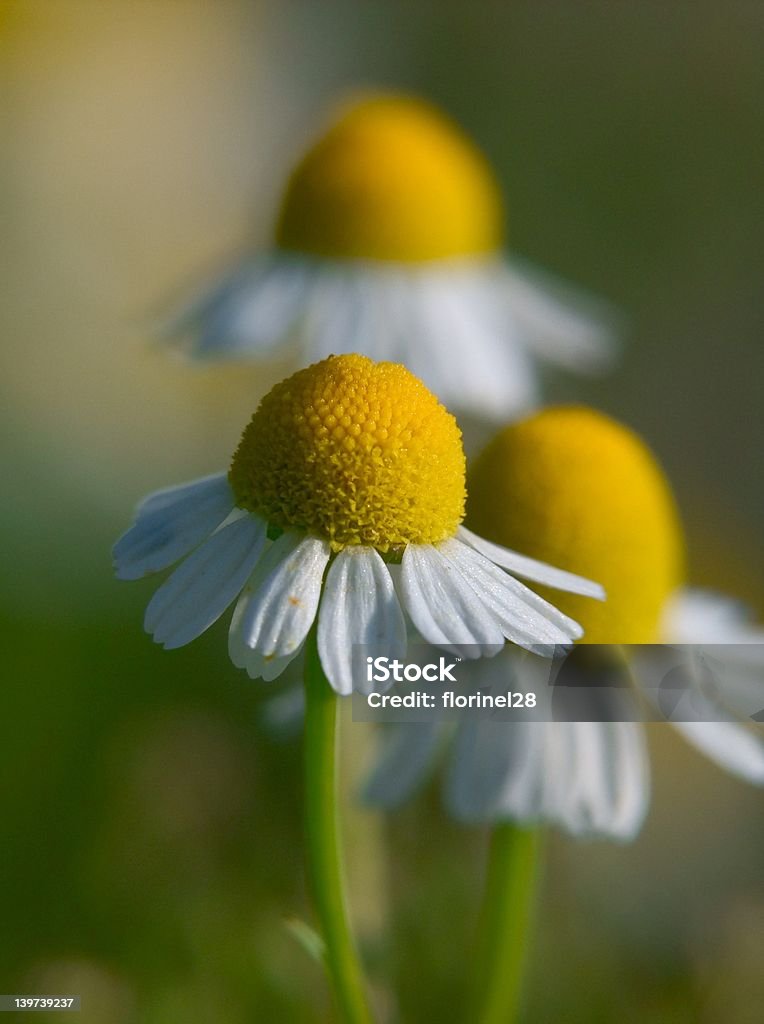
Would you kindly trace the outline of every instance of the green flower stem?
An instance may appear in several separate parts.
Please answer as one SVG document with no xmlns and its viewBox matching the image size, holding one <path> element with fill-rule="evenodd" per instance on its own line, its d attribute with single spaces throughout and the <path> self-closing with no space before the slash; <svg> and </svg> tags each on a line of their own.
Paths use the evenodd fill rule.
<svg viewBox="0 0 764 1024">
<path fill-rule="evenodd" d="M 305 815 L 308 869 L 315 906 L 325 947 L 325 962 L 332 984 L 343 1024 L 371 1024 L 372 1018 L 367 1002 L 362 970 L 348 919 L 339 833 L 336 754 L 338 699 L 327 680 L 320 663 L 313 630 L 306 648 L 305 675 Z"/>
<path fill-rule="evenodd" d="M 540 837 L 538 829 L 520 828 L 508 822 L 495 827 L 491 840 L 484 898 L 477 938 L 472 1012 L 469 1019 L 477 1024 L 513 1024 L 518 1018 L 521 989 L 531 927 L 539 857 Z"/>
</svg>

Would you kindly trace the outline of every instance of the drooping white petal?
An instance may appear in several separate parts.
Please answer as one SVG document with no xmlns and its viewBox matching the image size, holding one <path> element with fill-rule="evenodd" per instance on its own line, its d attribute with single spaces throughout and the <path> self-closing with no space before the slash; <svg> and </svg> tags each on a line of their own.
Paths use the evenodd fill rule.
<svg viewBox="0 0 764 1024">
<path fill-rule="evenodd" d="M 544 735 L 545 723 L 500 721 L 484 718 L 468 717 L 459 724 L 445 784 L 445 801 L 450 813 L 459 820 L 468 823 L 485 823 L 507 819 L 523 822 L 541 820 L 544 768 Z"/>
<path fill-rule="evenodd" d="M 303 263 L 279 263 L 270 265 L 257 283 L 257 287 L 251 287 L 239 294 L 228 309 L 222 310 L 217 324 L 212 320 L 203 335 L 208 351 L 224 339 L 227 354 L 243 358 L 266 354 L 287 340 L 305 312 L 312 283 L 311 270 Z"/>
<path fill-rule="evenodd" d="M 162 509 L 170 509 L 187 502 L 195 502 L 213 492 L 220 490 L 229 495 L 233 505 L 233 495 L 228 484 L 227 491 L 227 472 L 220 472 L 177 485 L 162 488 L 146 496 L 139 504 L 136 510 L 136 518 L 146 515 L 150 515 Z"/>
<path fill-rule="evenodd" d="M 267 682 L 278 678 L 298 656 L 303 648 L 303 644 L 298 645 L 295 649 L 285 655 L 267 658 L 257 651 L 245 645 L 241 629 L 242 619 L 248 606 L 251 595 L 252 577 L 242 593 L 236 606 L 229 629 L 228 646 L 230 658 L 235 667 L 245 670 L 251 679 L 262 679 Z"/>
<path fill-rule="evenodd" d="M 605 592 L 601 585 L 578 575 L 553 567 L 486 540 L 461 525 L 456 532 L 460 539 L 498 565 L 521 577 L 564 591 L 601 600 L 605 600 Z"/>
<path fill-rule="evenodd" d="M 394 267 L 381 267 L 370 273 L 367 267 L 355 267 L 351 270 L 344 270 L 344 286 L 353 309 L 353 318 L 347 323 L 350 329 L 337 333 L 333 352 L 353 353 L 358 349 L 359 339 L 363 339 L 363 349 L 372 358 L 379 361 L 385 360 L 406 361 L 396 354 L 400 309 L 397 300 L 397 284 L 400 271 Z M 331 344 L 330 338 L 326 338 L 323 348 Z M 338 305 L 344 300 L 338 298 Z"/>
<path fill-rule="evenodd" d="M 532 722 L 510 717 L 465 717 L 459 726 L 446 782 L 446 802 L 453 815 L 466 822 L 494 822 L 508 819 L 524 823 L 546 822 L 580 837 L 601 836 L 625 841 L 637 833 L 646 812 L 649 795 L 648 761 L 641 727 L 631 722 L 608 721 L 613 710 L 606 692 L 599 707 L 595 689 L 592 706 L 597 722 L 555 721 L 549 663 L 507 648 L 498 658 L 464 667 L 463 672 L 473 672 L 477 686 L 494 691 L 535 692 L 537 702 Z"/>
<path fill-rule="evenodd" d="M 536 358 L 586 373 L 603 368 L 612 353 L 612 312 L 603 305 L 581 300 L 580 294 L 515 259 L 508 265 L 500 258 L 453 259 L 419 266 L 355 260 L 333 261 L 273 250 L 232 267 L 159 328 L 164 336 L 191 335 L 191 351 L 197 358 L 257 358 L 281 351 L 297 354 L 303 364 L 334 354 L 362 349 L 373 359 L 393 359 L 408 365 L 449 407 L 501 419 L 537 404 L 539 385 Z"/>
<path fill-rule="evenodd" d="M 161 326 L 161 333 L 165 336 L 196 332 L 190 351 L 198 358 L 234 357 L 239 358 L 255 357 L 266 353 L 287 339 L 294 326 L 303 314 L 314 275 L 310 261 L 289 257 L 284 254 L 272 254 L 249 260 L 230 270 Z"/>
<path fill-rule="evenodd" d="M 406 269 L 393 264 L 382 273 L 378 272 L 371 276 L 365 275 L 374 295 L 376 330 L 374 334 L 376 341 L 375 351 L 379 351 L 377 358 L 404 364 L 417 375 L 412 363 L 412 349 L 426 348 L 422 338 L 422 344 L 412 345 L 412 337 L 418 336 L 412 318 L 412 292 L 416 291 L 418 277 Z M 430 363 L 428 386 L 438 395 L 435 376 L 439 369 L 434 363 Z"/>
<path fill-rule="evenodd" d="M 184 556 L 220 525 L 234 508 L 234 498 L 225 472 L 171 488 L 163 489 L 147 497 L 138 507 L 134 525 L 121 536 L 112 549 L 117 578 L 125 580 L 133 580 L 163 570 Z"/>
<path fill-rule="evenodd" d="M 428 720 L 420 722 L 403 722 L 386 725 L 382 731 L 381 748 L 370 775 L 363 788 L 362 797 L 365 802 L 371 805 L 389 809 L 399 806 L 412 795 L 426 780 L 431 770 L 445 730 L 443 723 Z"/>
<path fill-rule="evenodd" d="M 304 642 L 285 655 L 266 657 L 256 650 L 249 650 L 244 667 L 251 679 L 261 679 L 266 682 L 270 682 L 281 676 L 286 669 L 296 660 L 304 648 Z"/>
<path fill-rule="evenodd" d="M 153 326 L 154 334 L 161 340 L 166 341 L 186 333 L 199 325 L 209 315 L 214 315 L 216 311 L 228 298 L 231 293 L 246 285 L 259 271 L 261 264 L 259 259 L 248 259 L 233 267 L 229 266 L 210 276 L 172 309 L 156 319 Z"/>
<path fill-rule="evenodd" d="M 629 722 L 530 722 L 467 718 L 460 725 L 446 787 L 446 803 L 455 817 L 467 822 L 493 822 L 511 820 L 529 824 L 543 822 L 557 826 L 580 838 L 599 836 L 627 841 L 638 832 L 647 809 L 649 793 L 647 760 L 640 726 Z"/>
<path fill-rule="evenodd" d="M 229 650 L 234 663 L 243 663 L 251 675 L 266 675 L 267 663 L 284 658 L 281 668 L 297 654 L 315 618 L 321 591 L 324 570 L 330 555 L 330 547 L 325 540 L 287 532 L 274 542 L 258 565 L 242 594 L 234 614 L 229 635 Z M 246 652 L 254 652 L 255 658 Z"/>
<path fill-rule="evenodd" d="M 682 588 L 668 603 L 663 616 L 663 637 L 666 643 L 692 645 L 693 656 L 702 652 L 708 670 L 714 681 L 720 703 L 740 718 L 761 721 L 764 710 L 764 626 L 754 621 L 752 610 L 742 602 L 711 591 L 695 588 Z"/>
<path fill-rule="evenodd" d="M 446 405 L 454 408 L 479 410 L 482 416 L 504 419 L 512 413 L 531 408 L 536 403 L 538 391 L 537 376 L 521 340 L 514 337 L 511 318 L 498 315 L 490 318 L 492 293 L 484 284 L 493 277 L 491 261 L 468 261 L 442 267 L 437 271 L 410 273 L 407 280 L 409 339 L 403 360 L 412 372 L 421 377 Z"/>
<path fill-rule="evenodd" d="M 753 727 L 751 709 L 761 712 L 762 680 L 760 675 L 751 676 L 755 669 L 742 667 L 734 660 L 712 658 L 710 653 L 719 650 L 725 655 L 725 648 L 712 645 L 706 651 L 701 645 L 691 644 L 687 646 L 647 648 L 643 651 L 636 645 L 631 652 L 631 661 L 645 696 L 691 744 L 722 767 L 743 779 L 760 785 L 764 784 L 764 736 Z M 730 645 L 728 651 L 739 651 L 747 648 Z"/>
<path fill-rule="evenodd" d="M 507 316 L 511 317 L 529 349 L 540 357 L 562 368 L 578 372 L 591 373 L 601 372 L 611 366 L 619 348 L 617 341 L 619 318 L 612 306 L 589 295 L 525 260 L 515 256 L 496 272 L 495 286 L 503 295 Z"/>
<path fill-rule="evenodd" d="M 420 634 L 430 643 L 467 658 L 495 654 L 503 647 L 504 636 L 494 616 L 486 607 L 456 567 L 433 546 L 409 544 L 406 548 L 401 563 L 399 581 L 403 605 Z"/>
<path fill-rule="evenodd" d="M 363 350 L 371 358 L 379 360 L 396 358 L 397 315 L 400 309 L 397 300 L 397 284 L 398 272 L 392 268 L 383 267 L 371 269 L 363 263 L 323 264 L 312 290 L 301 332 L 306 359 L 313 361 L 325 358 L 330 355 L 356 352 L 359 347 L 359 339 L 363 339 Z"/>
<path fill-rule="evenodd" d="M 495 716 L 489 718 L 466 716 L 459 723 L 445 785 L 445 803 L 457 819 L 467 822 L 489 822 L 511 817 L 519 821 L 541 820 L 544 777 L 544 722 L 518 722 Z M 471 689 L 496 692 L 534 692 L 537 698 L 538 716 L 542 719 L 550 715 L 549 661 L 529 656 L 510 648 L 506 648 L 497 658 L 481 660 L 462 668 L 462 677 Z"/>
<path fill-rule="evenodd" d="M 692 667 L 698 684 L 704 695 L 715 703 L 721 714 L 713 716 L 723 719 L 763 722 L 764 718 L 764 646 L 757 643 L 730 643 L 713 645 L 692 645 L 678 649 Z"/>
<path fill-rule="evenodd" d="M 266 538 L 266 523 L 257 517 L 250 515 L 232 522 L 211 536 L 181 564 L 157 591 L 148 606 L 145 615 L 145 630 L 153 635 L 155 641 L 170 649 L 182 646 L 194 639 L 214 623 L 232 602 L 243 586 L 261 554 Z"/>
<path fill-rule="evenodd" d="M 496 566 L 487 558 L 468 545 L 453 538 L 441 544 L 438 550 L 455 565 L 495 616 L 506 638 L 522 647 L 533 650 L 541 646 L 566 646 L 584 634 L 582 627 L 539 596 Z"/>
<path fill-rule="evenodd" d="M 387 359 L 401 362 L 422 379 L 446 404 L 479 410 L 482 415 L 506 416 L 510 411 L 531 406 L 536 396 L 536 379 L 524 349 L 506 337 L 506 325 L 486 322 L 485 268 L 473 260 L 432 268 L 405 268 L 352 263 L 323 265 L 307 303 L 300 333 L 307 360 L 312 361 L 333 353 L 354 352 L 361 337 L 365 353 L 376 360 Z"/>
<path fill-rule="evenodd" d="M 549 753 L 560 749 L 560 734 L 565 730 L 571 741 L 571 753 L 556 777 L 559 783 L 555 794 L 551 787 L 545 810 L 547 820 L 559 819 L 562 825 L 571 833 L 578 836 L 597 835 L 623 840 L 632 839 L 643 823 L 649 800 L 649 771 L 642 727 L 634 722 L 599 721 L 595 722 L 549 722 L 550 728 L 546 738 Z"/>
<path fill-rule="evenodd" d="M 690 722 L 673 722 L 674 727 L 694 746 L 722 767 L 745 780 L 760 785 L 764 785 L 764 737 L 736 722 L 728 721 L 692 721 Z"/>
<path fill-rule="evenodd" d="M 634 646 L 629 658 L 647 700 L 697 747 L 722 766 L 751 781 L 760 782 L 764 756 L 764 734 L 754 731 L 753 722 L 761 723 L 764 710 L 764 661 L 761 643 L 719 642 L 722 635 L 732 630 L 748 632 L 745 626 L 715 622 L 712 611 L 702 598 L 703 607 L 699 616 L 690 615 L 682 630 L 677 629 L 671 636 L 681 636 L 685 642 L 679 644 L 647 647 Z M 707 636 L 716 642 L 690 641 L 691 637 Z M 704 631 L 695 632 L 703 623 Z"/>
<path fill-rule="evenodd" d="M 682 588 L 675 593 L 665 606 L 662 619 L 661 631 L 664 642 L 672 644 L 716 645 L 760 645 L 764 651 L 764 626 L 754 623 L 752 611 L 742 602 L 714 592 L 698 588 Z"/>
<path fill-rule="evenodd" d="M 742 684 L 737 664 L 713 659 L 694 645 L 688 647 L 666 648 L 661 651 L 663 657 L 635 659 L 641 670 L 641 675 L 654 683 L 653 688 L 645 690 L 649 700 L 668 716 L 673 726 L 694 746 L 722 767 L 750 782 L 764 785 L 764 736 L 740 720 L 747 716 L 741 711 L 746 695 L 754 711 L 761 710 L 764 688 L 760 675 L 754 682 L 744 672 Z M 668 707 L 661 706 L 663 695 L 671 702 Z M 746 689 L 754 689 L 754 694 L 745 694 Z"/>
<path fill-rule="evenodd" d="M 358 276 L 352 269 L 342 265 L 328 265 L 321 270 L 306 306 L 305 317 L 301 327 L 301 337 L 306 360 L 310 362 L 324 359 L 331 355 L 352 352 L 358 348 L 359 328 L 362 315 L 362 298 L 358 283 Z M 372 351 L 366 348 L 367 355 L 374 358 Z"/>
<path fill-rule="evenodd" d="M 346 547 L 338 554 L 328 572 L 320 607 L 318 625 L 318 651 L 323 668 L 331 684 L 338 693 L 346 695 L 353 691 L 353 645 L 379 646 L 391 658 L 404 659 L 406 651 L 406 629 L 403 616 L 388 569 L 379 554 L 372 548 L 361 546 Z M 363 688 L 364 677 L 356 680 L 356 688 Z"/>
</svg>

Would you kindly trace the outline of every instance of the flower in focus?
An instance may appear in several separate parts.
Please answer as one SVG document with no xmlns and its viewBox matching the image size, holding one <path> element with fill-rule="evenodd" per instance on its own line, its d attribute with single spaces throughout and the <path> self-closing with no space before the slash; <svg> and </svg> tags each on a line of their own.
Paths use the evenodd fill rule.
<svg viewBox="0 0 764 1024">
<path fill-rule="evenodd" d="M 569 644 L 582 634 L 579 625 L 515 579 L 510 573 L 556 588 L 602 598 L 600 586 L 485 541 L 461 526 L 465 500 L 465 461 L 457 422 L 417 378 L 399 364 L 373 362 L 360 354 L 328 357 L 280 383 L 264 398 L 242 436 L 228 472 L 153 494 L 139 506 L 135 523 L 113 548 L 117 576 L 132 580 L 182 562 L 153 596 L 146 612 L 145 627 L 164 648 L 179 648 L 199 636 L 236 601 L 229 636 L 230 659 L 253 677 L 273 679 L 298 655 L 315 620 L 320 661 L 333 688 L 344 695 L 352 690 L 352 645 L 380 644 L 394 657 L 405 657 L 408 619 L 429 643 L 473 657 L 498 652 L 507 640 L 539 653 Z"/>
<path fill-rule="evenodd" d="M 764 785 L 764 742 L 752 727 L 750 708 L 764 707 L 764 633 L 732 601 L 684 587 L 683 535 L 669 485 L 650 451 L 635 434 L 604 415 L 583 407 L 549 408 L 501 431 L 476 460 L 469 475 L 468 523 L 496 543 L 520 546 L 531 554 L 603 580 L 609 598 L 605 604 L 588 604 L 571 595 L 560 595 L 559 606 L 584 624 L 586 644 L 631 645 L 625 652 L 642 697 L 655 703 L 661 665 L 659 644 L 714 644 L 717 687 L 704 690 L 700 673 L 684 673 L 687 722 L 675 708 L 671 724 L 704 754 L 745 780 Z M 649 802 L 649 771 L 642 727 L 636 721 L 614 721 L 603 702 L 599 721 L 504 721 L 466 717 L 457 727 L 446 780 L 446 805 L 458 819 L 473 822 L 504 820 L 553 823 L 578 836 L 599 835 L 628 840 L 638 832 Z M 428 722 L 423 725 L 402 723 L 388 730 L 387 743 L 367 789 L 370 801 L 390 807 L 402 801 L 425 776 L 444 737 L 442 723 Z M 549 672 L 537 658 L 518 657 L 507 650 L 497 658 L 471 667 L 477 686 L 510 685 L 512 690 L 545 694 L 550 701 Z M 613 699 L 603 688 L 601 702 Z M 677 653 L 665 650 L 670 663 Z"/>
<path fill-rule="evenodd" d="M 283 193 L 271 249 L 236 266 L 168 322 L 166 333 L 191 336 L 190 353 L 200 358 L 262 358 L 279 351 L 294 355 L 299 365 L 356 350 L 360 338 L 369 357 L 403 363 L 452 408 L 502 419 L 537 402 L 536 360 L 583 372 L 597 371 L 609 361 L 612 313 L 601 303 L 584 298 L 523 262 L 502 258 L 504 212 L 498 185 L 483 156 L 442 113 L 419 99 L 395 95 L 373 95 L 346 105 L 295 167 Z"/>
</svg>

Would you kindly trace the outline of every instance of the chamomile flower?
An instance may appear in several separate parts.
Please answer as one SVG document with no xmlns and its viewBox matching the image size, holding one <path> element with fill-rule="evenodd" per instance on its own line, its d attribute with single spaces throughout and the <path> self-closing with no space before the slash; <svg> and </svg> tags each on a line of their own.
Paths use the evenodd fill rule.
<svg viewBox="0 0 764 1024">
<path fill-rule="evenodd" d="M 200 359 L 262 359 L 273 354 L 293 354 L 301 366 L 337 352 L 354 352 L 361 338 L 367 356 L 403 363 L 453 409 L 502 419 L 537 402 L 537 363 L 545 362 L 582 373 L 599 370 L 610 360 L 612 312 L 520 260 L 502 257 L 504 212 L 499 187 L 484 157 L 448 118 L 422 100 L 398 95 L 373 95 L 346 105 L 294 168 L 283 193 L 271 249 L 243 260 L 167 322 L 166 333 L 190 338 L 189 352 Z"/>
<path fill-rule="evenodd" d="M 549 408 L 501 431 L 477 459 L 469 475 L 468 523 L 483 535 L 604 581 L 609 600 L 601 605 L 582 602 L 574 596 L 561 595 L 558 605 L 585 625 L 585 643 L 627 645 L 634 676 L 645 699 L 655 701 L 656 644 L 729 644 L 713 652 L 723 663 L 713 692 L 689 682 L 687 722 L 672 714 L 672 725 L 703 753 L 743 779 L 764 785 L 764 739 L 753 731 L 743 700 L 758 692 L 757 710 L 764 706 L 764 636 L 731 601 L 684 587 L 684 539 L 670 487 L 651 453 L 635 434 L 607 417 L 584 407 Z M 503 721 L 469 718 L 458 724 L 446 779 L 446 805 L 458 819 L 470 822 L 510 820 L 553 823 L 578 836 L 599 835 L 628 840 L 639 830 L 649 802 L 649 770 L 642 727 L 634 721 L 615 721 L 603 704 L 601 721 Z M 389 731 L 387 747 L 368 786 L 370 801 L 389 806 L 402 801 L 425 775 L 445 735 L 435 722 L 423 726 L 402 724 Z M 532 691 L 549 700 L 548 671 L 534 658 L 515 657 L 507 650 L 494 660 L 474 666 L 478 684 L 510 683 L 513 690 Z M 605 688 L 601 701 L 612 699 Z"/>
<path fill-rule="evenodd" d="M 457 423 L 426 387 L 404 367 L 352 354 L 326 358 L 280 383 L 264 398 L 242 436 L 228 472 L 150 495 L 139 507 L 135 523 L 113 548 L 118 577 L 132 580 L 182 561 L 153 597 L 146 611 L 145 627 L 164 648 L 178 648 L 197 638 L 236 601 L 229 636 L 230 659 L 253 677 L 276 678 L 301 650 L 315 622 L 320 663 L 335 690 L 344 695 L 352 690 L 352 644 L 381 644 L 394 657 L 405 657 L 408 619 L 428 642 L 472 656 L 496 653 L 507 640 L 533 651 L 568 645 L 582 634 L 577 624 L 510 574 L 583 595 L 603 597 L 599 585 L 486 542 L 461 527 L 465 501 L 465 461 Z"/>
</svg>

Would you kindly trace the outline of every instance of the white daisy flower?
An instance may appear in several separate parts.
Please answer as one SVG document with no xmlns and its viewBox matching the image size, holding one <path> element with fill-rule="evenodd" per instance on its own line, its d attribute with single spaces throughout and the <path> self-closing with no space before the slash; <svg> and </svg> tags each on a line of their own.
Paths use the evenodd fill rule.
<svg viewBox="0 0 764 1024">
<path fill-rule="evenodd" d="M 201 359 L 260 359 L 287 352 L 301 365 L 356 349 L 361 338 L 370 358 L 403 363 L 448 405 L 461 412 L 503 419 L 538 402 L 538 365 L 546 363 L 579 373 L 599 372 L 611 362 L 613 311 L 603 303 L 586 297 L 522 260 L 502 256 L 504 214 L 498 185 L 485 159 L 455 125 L 424 101 L 403 96 L 370 96 L 346 106 L 295 167 L 282 198 L 271 250 L 243 259 L 165 323 L 164 334 L 189 338 L 189 353 Z"/>
<path fill-rule="evenodd" d="M 320 662 L 335 691 L 343 695 L 353 690 L 352 645 L 382 644 L 392 657 L 405 657 L 408 619 L 429 643 L 470 656 L 496 653 L 507 640 L 534 652 L 549 652 L 582 636 L 578 624 L 517 580 L 515 576 L 582 595 L 603 598 L 601 586 L 485 541 L 460 525 L 465 503 L 465 461 L 457 422 L 417 378 L 400 365 L 373 362 L 360 355 L 328 357 L 280 383 L 263 400 L 241 438 L 229 471 L 154 494 L 141 503 L 134 524 L 113 548 L 117 576 L 132 580 L 181 562 L 155 594 L 146 611 L 145 627 L 167 649 L 181 647 L 199 636 L 236 601 L 229 634 L 230 659 L 253 677 L 276 678 L 301 650 L 315 623 Z"/>
<path fill-rule="evenodd" d="M 639 693 L 654 704 L 663 668 L 676 664 L 678 651 L 653 645 L 713 645 L 717 686 L 710 691 L 689 672 L 685 703 L 672 714 L 672 725 L 704 754 L 742 779 L 764 785 L 764 737 L 754 731 L 750 709 L 764 710 L 764 629 L 752 625 L 744 609 L 727 599 L 683 587 L 683 536 L 669 486 L 650 452 L 636 435 L 599 413 L 583 408 L 550 408 L 500 432 L 476 461 L 469 478 L 468 520 L 484 534 L 602 579 L 609 595 L 605 605 L 587 605 L 563 596 L 559 605 L 584 623 L 587 643 L 624 646 Z M 455 729 L 446 776 L 445 802 L 452 815 L 466 822 L 552 823 L 579 837 L 602 836 L 626 841 L 638 833 L 649 804 L 649 768 L 642 725 L 633 721 L 614 721 L 606 706 L 596 721 L 506 721 L 466 718 Z M 426 777 L 450 733 L 442 723 L 393 725 L 366 791 L 370 802 L 389 807 L 402 802 Z M 551 700 L 547 665 L 507 650 L 496 659 L 468 668 L 482 685 L 536 693 L 540 700 Z M 606 689 L 599 699 L 611 700 Z"/>
</svg>

